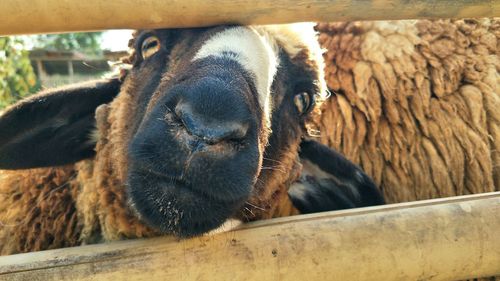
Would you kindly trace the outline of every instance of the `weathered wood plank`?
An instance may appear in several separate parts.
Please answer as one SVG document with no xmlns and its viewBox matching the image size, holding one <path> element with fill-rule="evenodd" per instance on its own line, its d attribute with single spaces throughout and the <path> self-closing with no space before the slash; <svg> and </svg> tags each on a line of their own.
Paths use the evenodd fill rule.
<svg viewBox="0 0 500 281">
<path fill-rule="evenodd" d="M 119 0 L 110 1 L 94 0 L 77 1 L 73 0 L 0 0 L 1 14 L 0 21 L 0 35 L 78 31 L 120 28 L 130 28 L 139 29 L 207 26 L 226 23 L 261 24 L 287 23 L 301 21 L 338 21 L 361 20 L 384 20 L 430 18 L 500 17 L 500 1 L 494 0 L 366 0 L 362 1 L 346 0 L 225 0 L 157 0 L 141 1 Z"/>
<path fill-rule="evenodd" d="M 0 257 L 0 280 L 233 280 L 428 280 L 455 280 L 473 277 L 500 275 L 500 240 L 498 236 L 500 229 L 500 192 L 334 212 L 276 219 L 248 224 L 232 232 L 179 241 L 170 237 L 120 242 Z"/>
</svg>

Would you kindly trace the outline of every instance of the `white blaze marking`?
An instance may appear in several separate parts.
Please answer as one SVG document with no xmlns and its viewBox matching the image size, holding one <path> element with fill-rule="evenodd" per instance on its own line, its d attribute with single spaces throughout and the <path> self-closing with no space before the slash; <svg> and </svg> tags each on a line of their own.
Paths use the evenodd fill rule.
<svg viewBox="0 0 500 281">
<path fill-rule="evenodd" d="M 227 219 L 222 225 L 215 229 L 207 233 L 207 235 L 211 235 L 221 233 L 227 232 L 237 228 L 239 226 L 243 224 L 244 223 L 240 220 L 236 219 Z"/>
<path fill-rule="evenodd" d="M 278 59 L 270 43 L 265 38 L 249 27 L 233 27 L 216 34 L 203 45 L 194 57 L 193 61 L 211 56 L 220 57 L 235 60 L 247 71 L 255 77 L 255 84 L 259 96 L 258 98 L 266 119 L 267 125 L 270 126 L 271 101 L 270 92 L 272 83 L 278 67 Z"/>
</svg>

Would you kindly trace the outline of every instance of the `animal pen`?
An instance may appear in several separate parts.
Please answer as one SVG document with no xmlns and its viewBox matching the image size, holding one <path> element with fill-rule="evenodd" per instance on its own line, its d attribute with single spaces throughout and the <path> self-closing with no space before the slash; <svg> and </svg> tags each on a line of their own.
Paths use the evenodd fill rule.
<svg viewBox="0 0 500 281">
<path fill-rule="evenodd" d="M 138 280 L 402 280 L 456 280 L 500 275 L 500 218 L 500 192 L 473 195 L 289 217 L 250 223 L 229 232 L 179 241 L 170 237 L 124 241 L 0 257 L 0 280 L 109 280 L 113 279 Z M 190 0 L 180 1 L 160 0 L 142 1 L 120 0 L 116 1 L 0 0 L 0 5 L 3 15 L 0 19 L 0 35 L 8 35 L 96 30 L 115 28 L 164 28 L 205 26 L 230 23 L 251 24 L 269 24 L 308 21 L 391 20 L 398 19 L 500 17 L 500 0 L 453 0 L 431 1 L 379 0 L 357 1 L 342 0 L 318 1 L 309 0 L 245 1 L 216 0 L 210 1 Z"/>
</svg>

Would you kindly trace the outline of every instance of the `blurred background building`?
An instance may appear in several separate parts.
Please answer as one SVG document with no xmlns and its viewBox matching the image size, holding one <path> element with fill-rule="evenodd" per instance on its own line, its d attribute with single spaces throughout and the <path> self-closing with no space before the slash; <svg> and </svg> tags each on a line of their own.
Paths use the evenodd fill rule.
<svg viewBox="0 0 500 281">
<path fill-rule="evenodd" d="M 114 62 L 127 55 L 127 51 L 113 51 L 105 50 L 96 55 L 85 54 L 77 51 L 58 51 L 38 49 L 30 52 L 29 57 L 32 67 L 42 87 L 49 88 L 66 84 L 93 79 L 101 77 L 112 70 L 110 65 Z"/>
<path fill-rule="evenodd" d="M 112 30 L 103 32 L 52 34 L 42 35 L 5 37 L 0 37 L 0 111 L 10 104 L 24 97 L 43 89 L 55 87 L 67 84 L 99 78 L 113 71 L 112 64 L 127 55 L 128 41 L 131 36 L 131 30 Z"/>
</svg>

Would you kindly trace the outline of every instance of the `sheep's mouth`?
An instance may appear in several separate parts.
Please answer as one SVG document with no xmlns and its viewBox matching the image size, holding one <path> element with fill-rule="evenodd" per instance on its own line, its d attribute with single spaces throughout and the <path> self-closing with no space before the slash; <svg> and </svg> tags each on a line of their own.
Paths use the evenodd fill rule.
<svg viewBox="0 0 500 281">
<path fill-rule="evenodd" d="M 128 193 L 130 198 L 131 204 L 141 219 L 150 226 L 166 234 L 173 234 L 180 237 L 188 237 L 200 235 L 215 229 L 220 226 L 228 219 L 236 213 L 249 195 L 240 199 L 224 201 L 209 196 L 191 187 L 189 182 L 180 178 L 167 176 L 156 173 L 148 172 L 146 173 L 137 171 L 133 173 L 129 173 L 128 186 Z"/>
<path fill-rule="evenodd" d="M 188 141 L 177 138 L 179 130 L 174 130 L 162 119 L 163 114 L 156 115 L 153 111 L 144 124 L 144 128 L 138 131 L 130 143 L 128 153 L 129 157 L 127 181 L 128 194 L 131 204 L 143 221 L 148 225 L 165 233 L 173 234 L 184 237 L 198 235 L 213 230 L 240 211 L 243 204 L 250 197 L 259 172 L 260 154 L 258 138 L 255 134 L 246 138 L 246 145 L 239 147 L 237 151 L 222 149 L 195 150 L 190 145 Z"/>
</svg>

